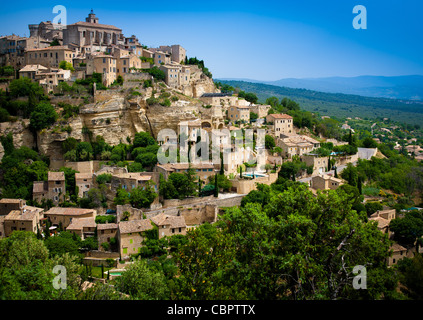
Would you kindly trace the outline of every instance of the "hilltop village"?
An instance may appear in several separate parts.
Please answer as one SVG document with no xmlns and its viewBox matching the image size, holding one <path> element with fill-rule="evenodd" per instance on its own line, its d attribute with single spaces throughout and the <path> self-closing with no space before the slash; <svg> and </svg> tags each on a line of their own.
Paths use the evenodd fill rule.
<svg viewBox="0 0 423 320">
<path fill-rule="evenodd" d="M 387 205 L 386 194 L 363 194 L 365 179 L 350 176 L 360 161 L 387 158 L 378 148 L 379 138 L 359 147 L 354 139 L 354 130 L 346 123 L 339 130 L 343 138 L 335 138 L 297 125 L 295 116 L 290 115 L 292 101 L 282 101 L 279 109 L 272 100 L 262 105 L 253 93 L 246 93 L 214 82 L 203 60 L 187 56 L 187 50 L 178 44 L 167 44 L 154 48 L 141 44 L 135 35 L 128 37 L 116 26 L 105 24 L 92 10 L 84 20 L 66 26 L 54 25 L 49 21 L 29 25 L 30 37 L 12 35 L 0 37 L 1 92 L 0 157 L 5 164 L 1 173 L 3 181 L 0 204 L 0 237 L 7 238 L 15 231 L 31 231 L 40 239 L 59 237 L 61 233 L 69 232 L 83 242 L 83 265 L 101 268 L 102 272 L 84 284 L 89 287 L 95 282 L 105 282 L 119 276 L 132 263 L 134 258 L 151 250 L 148 240 L 159 240 L 186 234 L 204 224 L 215 224 L 227 208 L 242 206 L 245 199 L 284 179 L 303 183 L 315 198 L 327 190 L 345 189 L 354 184 L 361 193 L 359 204 L 368 214 L 368 220 L 376 222 L 378 230 L 392 239 L 389 223 L 405 213 Z M 194 162 L 180 154 L 183 139 L 191 153 L 197 143 L 204 143 L 201 132 L 206 132 L 210 140 L 218 141 L 218 159 Z M 390 246 L 391 254 L 385 263 L 391 267 L 404 257 L 412 257 L 416 249 L 414 243 L 407 248 L 395 242 Z M 178 147 L 177 162 L 160 164 L 157 157 L 159 149 L 166 143 Z M 254 141 L 252 147 L 237 143 L 249 129 Z M 157 139 L 164 128 L 176 132 L 176 138 Z M 25 178 L 18 178 L 20 167 L 25 168 Z M 259 132 L 263 133 L 263 144 L 258 143 Z M 420 147 L 416 156 L 421 158 Z M 417 152 L 411 146 L 409 152 Z"/>
</svg>

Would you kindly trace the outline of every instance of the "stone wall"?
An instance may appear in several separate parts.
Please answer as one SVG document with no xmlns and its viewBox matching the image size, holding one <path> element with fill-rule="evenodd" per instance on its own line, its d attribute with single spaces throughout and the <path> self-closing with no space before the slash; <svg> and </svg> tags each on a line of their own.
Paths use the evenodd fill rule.
<svg viewBox="0 0 423 320">
<path fill-rule="evenodd" d="M 236 178 L 231 180 L 232 184 L 232 190 L 237 192 L 237 193 L 245 195 L 252 191 L 257 189 L 257 183 L 259 183 L 269 185 L 273 183 L 277 180 L 278 177 L 278 173 L 269 173 L 267 177 L 257 177 L 253 180 Z"/>
<path fill-rule="evenodd" d="M 99 170 L 100 168 L 100 162 L 102 161 L 94 160 L 92 161 L 72 162 L 68 161 L 64 162 L 64 166 L 70 168 L 79 172 L 80 173 L 93 173 Z"/>
<path fill-rule="evenodd" d="M 124 211 L 128 211 L 131 215 L 128 220 L 139 220 L 144 218 L 144 217 L 148 219 L 162 213 L 167 215 L 178 216 L 183 216 L 187 225 L 198 225 L 207 222 L 212 223 L 216 221 L 220 208 L 236 206 L 239 206 L 244 195 L 238 195 L 236 196 L 217 199 L 212 196 L 201 198 L 193 198 L 182 200 L 177 200 L 172 202 L 168 202 L 168 204 L 173 204 L 173 206 L 164 207 L 157 210 L 145 210 L 133 208 L 129 205 L 117 206 L 117 221 L 121 220 Z"/>
</svg>

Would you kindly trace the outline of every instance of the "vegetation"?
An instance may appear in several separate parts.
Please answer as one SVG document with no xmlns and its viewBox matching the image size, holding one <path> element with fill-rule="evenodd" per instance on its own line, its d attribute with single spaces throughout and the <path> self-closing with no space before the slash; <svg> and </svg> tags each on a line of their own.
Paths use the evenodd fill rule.
<svg viewBox="0 0 423 320">
<path fill-rule="evenodd" d="M 254 92 L 257 96 L 259 101 L 265 102 L 267 98 L 274 96 L 279 99 L 288 98 L 293 100 L 300 104 L 304 110 L 322 115 L 327 115 L 333 118 L 343 118 L 357 116 L 364 118 L 394 118 L 401 122 L 419 126 L 423 121 L 423 109 L 420 103 L 416 102 L 391 99 L 366 97 L 354 95 L 342 94 L 326 93 L 303 89 L 296 89 L 257 83 L 252 83 L 241 81 L 218 80 L 222 83 L 247 92 Z"/>
</svg>

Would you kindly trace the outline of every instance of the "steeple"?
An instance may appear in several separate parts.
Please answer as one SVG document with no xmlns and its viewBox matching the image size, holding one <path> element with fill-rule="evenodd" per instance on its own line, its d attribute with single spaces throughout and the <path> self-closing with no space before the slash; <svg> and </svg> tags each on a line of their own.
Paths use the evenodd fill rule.
<svg viewBox="0 0 423 320">
<path fill-rule="evenodd" d="M 97 23 L 98 25 L 99 21 L 99 20 L 96 16 L 93 11 L 93 9 L 91 9 L 91 11 L 86 19 L 86 22 L 93 23 Z"/>
</svg>

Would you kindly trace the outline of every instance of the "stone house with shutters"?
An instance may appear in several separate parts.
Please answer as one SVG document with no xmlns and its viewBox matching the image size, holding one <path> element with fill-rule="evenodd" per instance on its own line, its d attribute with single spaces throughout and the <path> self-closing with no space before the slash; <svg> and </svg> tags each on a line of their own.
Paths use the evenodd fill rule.
<svg viewBox="0 0 423 320">
<path fill-rule="evenodd" d="M 75 173 L 75 181 L 76 185 L 78 188 L 78 197 L 82 198 L 86 196 L 89 190 L 92 188 L 93 184 L 93 174 L 89 173 Z"/>
<path fill-rule="evenodd" d="M 49 199 L 53 201 L 54 205 L 57 205 L 64 200 L 64 197 L 66 193 L 65 176 L 64 172 L 53 172 L 49 171 L 47 181 L 35 181 L 33 184 L 33 199 L 39 203 L 41 203 L 43 199 Z"/>
<path fill-rule="evenodd" d="M 30 206 L 24 206 L 22 209 L 10 211 L 8 215 L 4 217 L 3 222 L 4 236 L 7 237 L 14 231 L 28 231 L 36 233 L 39 229 L 41 233 L 42 225 L 42 221 L 44 218 L 44 209 L 39 208 Z"/>
<path fill-rule="evenodd" d="M 80 218 L 72 219 L 70 224 L 69 225 L 66 229 L 66 231 L 72 232 L 78 235 L 83 240 L 84 240 L 88 237 L 93 237 L 95 234 L 95 230 L 97 226 L 95 222 L 95 217 L 88 217 L 84 218 Z"/>
<path fill-rule="evenodd" d="M 119 228 L 118 224 L 114 223 L 107 223 L 103 224 L 97 224 L 97 234 L 99 246 L 99 249 L 102 250 L 101 244 L 106 242 L 110 244 L 112 238 L 116 238 L 117 240 L 117 233 Z"/>
<path fill-rule="evenodd" d="M 93 209 L 74 208 L 72 207 L 67 208 L 65 207 L 53 207 L 43 214 L 51 221 L 52 225 L 58 226 L 62 226 L 65 230 L 71 223 L 74 219 L 85 218 L 95 218 L 97 214 L 97 211 Z"/>
<path fill-rule="evenodd" d="M 118 225 L 117 236 L 119 243 L 119 251 L 122 258 L 128 257 L 133 254 L 138 254 L 143 246 L 142 243 L 146 237 L 145 231 L 153 229 L 154 225 L 150 219 L 144 219 L 142 220 L 121 221 Z"/>
<path fill-rule="evenodd" d="M 177 234 L 186 235 L 186 229 L 187 227 L 185 222 L 185 218 L 182 216 L 175 216 L 167 215 L 163 213 L 159 213 L 161 214 L 155 216 L 150 219 L 158 227 L 159 235 L 159 239 L 168 236 L 176 235 Z"/>
<path fill-rule="evenodd" d="M 281 137 L 281 135 L 291 134 L 295 133 L 294 128 L 293 121 L 293 117 L 287 114 L 269 114 L 266 118 L 267 123 L 274 132 L 275 137 Z"/>
</svg>

